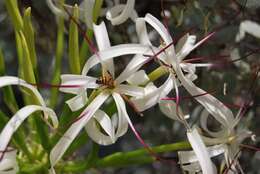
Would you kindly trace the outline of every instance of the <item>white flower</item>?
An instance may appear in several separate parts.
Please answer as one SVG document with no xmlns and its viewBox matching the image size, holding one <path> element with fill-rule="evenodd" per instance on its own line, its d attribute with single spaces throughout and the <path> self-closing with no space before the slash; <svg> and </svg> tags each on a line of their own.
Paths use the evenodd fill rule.
<svg viewBox="0 0 260 174">
<path fill-rule="evenodd" d="M 147 46 L 136 44 L 125 44 L 114 46 L 110 46 L 110 45 L 106 29 L 104 23 L 102 23 L 98 26 L 94 26 L 94 30 L 99 49 L 101 51 L 89 58 L 84 67 L 81 75 L 61 75 L 62 82 L 61 86 L 69 84 L 74 85 L 76 84 L 81 86 L 81 88 L 60 88 L 61 91 L 68 93 L 76 94 L 76 96 L 66 102 L 73 111 L 80 109 L 87 103 L 87 96 L 86 89 L 96 89 L 99 93 L 84 110 L 77 120 L 71 126 L 51 151 L 50 156 L 50 161 L 52 167 L 50 171 L 54 173 L 53 167 L 61 158 L 69 146 L 84 126 L 92 139 L 100 144 L 106 145 L 114 143 L 117 138 L 125 134 L 128 128 L 128 123 L 132 129 L 133 126 L 127 113 L 124 98 L 127 96 L 143 96 L 144 91 L 142 87 L 124 84 L 122 83 L 132 74 L 124 74 L 124 78 L 119 79 L 114 77 L 113 59 L 117 58 L 120 56 L 131 54 L 140 54 L 151 53 Z M 99 109 L 101 106 L 111 95 L 117 107 L 117 116 L 110 117 L 104 112 Z M 103 80 L 95 77 L 91 77 L 87 75 L 91 68 L 99 64 L 109 72 L 105 71 L 106 75 Z M 95 124 L 97 121 L 105 132 L 104 134 Z M 135 63 L 138 65 L 139 61 Z"/>
<path fill-rule="evenodd" d="M 202 138 L 206 144 L 225 144 L 227 147 L 224 153 L 225 157 L 225 162 L 227 167 L 230 168 L 230 171 L 238 172 L 239 171 L 243 172 L 240 166 L 238 159 L 240 150 L 240 146 L 241 144 L 245 139 L 253 136 L 253 133 L 244 127 L 240 126 L 238 126 L 239 121 L 240 123 L 241 116 L 241 112 L 243 108 L 242 106 L 236 117 L 230 124 L 228 129 L 222 125 L 220 129 L 220 131 L 216 131 L 214 132 L 208 129 L 207 127 L 208 123 L 207 124 L 209 114 L 208 113 L 208 112 L 204 110 L 201 115 L 201 128 L 210 136 L 202 136 Z M 232 162 L 232 166 L 230 166 L 231 164 Z"/>
<path fill-rule="evenodd" d="M 35 97 L 37 98 L 40 105 L 28 105 L 22 108 L 18 111 L 15 114 L 8 122 L 3 129 L 0 134 L 0 156 L 4 155 L 3 156 L 3 160 L 0 163 L 0 171 L 6 170 L 10 168 L 16 164 L 15 160 L 16 152 L 17 151 L 12 151 L 8 152 L 8 145 L 14 133 L 19 127 L 27 117 L 28 117 L 34 112 L 39 111 L 43 111 L 44 113 L 44 118 L 47 122 L 48 120 L 49 115 L 50 116 L 53 126 L 55 129 L 58 125 L 58 120 L 54 111 L 46 107 L 46 105 L 42 97 L 38 91 L 35 87 L 16 77 L 8 76 L 2 76 L 4 77 L 0 77 L 0 87 L 2 87 L 12 85 L 17 85 L 22 86 L 30 90 L 30 91 L 35 95 L 31 97 Z M 14 167 L 10 173 L 16 173 L 18 167 Z"/>
</svg>

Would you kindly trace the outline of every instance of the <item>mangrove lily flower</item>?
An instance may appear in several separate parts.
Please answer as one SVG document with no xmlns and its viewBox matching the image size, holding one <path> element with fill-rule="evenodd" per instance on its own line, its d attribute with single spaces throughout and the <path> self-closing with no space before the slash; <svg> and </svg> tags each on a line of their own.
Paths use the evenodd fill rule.
<svg viewBox="0 0 260 174">
<path fill-rule="evenodd" d="M 138 16 L 134 8 L 135 2 L 135 0 L 127 0 L 126 4 L 120 4 L 116 3 L 114 6 L 102 9 L 101 11 L 101 15 L 105 14 L 107 19 L 111 21 L 112 25 L 118 25 L 123 23 L 129 18 L 130 18 L 134 21 Z M 93 29 L 93 13 L 95 2 L 95 0 L 83 0 L 81 4 L 79 6 L 79 11 L 80 15 L 79 16 L 82 22 L 83 21 L 84 21 L 88 28 Z M 59 8 L 53 1 L 55 0 L 46 0 L 47 4 L 52 12 L 57 16 L 61 16 L 67 19 L 69 18 L 69 14 L 68 14 L 61 8 Z M 69 5 L 64 5 L 64 8 L 67 8 L 67 10 L 71 11 L 73 7 Z"/>
<path fill-rule="evenodd" d="M 243 173 L 238 160 L 240 150 L 240 146 L 241 144 L 245 139 L 253 136 L 253 133 L 244 127 L 243 126 L 239 126 L 238 123 L 240 122 L 241 116 L 240 116 L 242 108 L 241 108 L 236 117 L 231 123 L 230 121 L 229 129 L 223 127 L 218 131 L 214 132 L 208 129 L 207 127 L 208 123 L 207 124 L 209 113 L 205 110 L 203 111 L 201 115 L 201 128 L 211 137 L 202 136 L 202 138 L 206 144 L 225 144 L 227 148 L 226 148 L 224 153 L 225 157 L 225 162 L 227 167 L 230 168 L 230 171 L 238 172 L 239 171 Z"/>
<path fill-rule="evenodd" d="M 10 76 L 2 76 L 4 77 L 0 77 L 0 87 L 2 87 L 12 85 L 18 85 L 26 88 L 30 90 L 34 95 L 37 99 L 40 105 L 28 105 L 22 108 L 16 112 L 14 116 L 10 119 L 3 129 L 0 134 L 0 153 L 4 160 L 0 162 L 0 166 L 4 166 L 3 163 L 5 163 L 7 168 L 10 168 L 7 166 L 10 166 L 14 164 L 15 156 L 16 152 L 9 152 L 8 149 L 8 145 L 14 133 L 19 127 L 27 117 L 28 117 L 33 113 L 37 111 L 43 111 L 44 113 L 44 118 L 47 123 L 49 115 L 51 119 L 53 127 L 56 128 L 58 125 L 58 120 L 54 111 L 46 107 L 46 105 L 42 97 L 38 91 L 35 87 L 16 77 Z M 0 167 L 0 171 L 1 171 L 3 167 Z"/>
<path fill-rule="evenodd" d="M 17 151 L 13 149 L 7 148 L 4 153 L 5 154 L 1 155 L 0 166 L 0 173 L 3 174 L 16 174 L 19 170 L 19 169 L 16 159 Z"/>
<path fill-rule="evenodd" d="M 83 107 L 88 99 L 86 97 L 86 89 L 90 88 L 98 90 L 98 95 L 91 101 L 78 118 L 65 133 L 52 150 L 50 154 L 51 169 L 50 172 L 55 173 L 53 167 L 61 158 L 69 146 L 84 126 L 92 139 L 100 144 L 107 145 L 115 142 L 117 138 L 125 134 L 128 128 L 128 123 L 132 129 L 133 126 L 126 110 L 125 101 L 127 100 L 127 96 L 134 97 L 139 96 L 143 96 L 144 91 L 143 88 L 133 85 L 128 85 L 123 83 L 131 76 L 131 73 L 125 74 L 123 79 L 121 75 L 119 75 L 120 79 L 114 77 L 114 69 L 112 65 L 109 65 L 109 62 L 112 63 L 112 59 L 118 58 L 120 56 L 132 54 L 140 54 L 151 53 L 149 47 L 137 44 L 125 44 L 114 46 L 110 46 L 110 43 L 104 43 L 104 41 L 109 41 L 104 23 L 94 27 L 95 34 L 100 51 L 88 59 L 88 60 L 83 68 L 81 75 L 71 75 L 69 74 L 61 76 L 62 84 L 61 86 L 68 84 L 78 84 L 81 88 L 60 88 L 61 91 L 68 93 L 76 94 L 76 96 L 66 102 L 73 111 L 77 110 Z M 117 108 L 117 116 L 114 116 L 110 119 L 103 111 L 99 110 L 101 106 L 109 97 L 113 98 Z M 105 76 L 101 78 L 88 76 L 89 70 L 100 63 Z M 98 122 L 104 131 L 102 133 L 100 130 L 94 123 Z M 136 65 L 140 65 L 138 61 Z"/>
<path fill-rule="evenodd" d="M 176 79 L 176 65 L 177 63 L 180 71 L 185 71 L 185 79 L 192 81 L 196 79 L 197 77 L 195 73 L 196 71 L 196 67 L 206 67 L 211 65 L 207 64 L 197 64 L 187 63 L 184 61 L 182 61 L 188 54 L 206 40 L 206 38 L 199 42 L 195 44 L 196 38 L 195 36 L 187 34 L 180 39 L 176 46 L 177 53 L 175 53 L 175 49 L 173 45 L 173 41 L 167 30 L 161 22 L 150 14 L 148 14 L 143 18 L 137 18 L 136 23 L 136 28 L 139 39 L 141 44 L 150 46 L 153 53 L 151 57 L 159 62 L 163 70 L 169 73 L 168 79 L 158 88 L 151 83 L 146 86 L 147 88 L 145 96 L 137 98 L 132 98 L 132 101 L 138 106 L 140 106 L 139 110 L 143 111 L 149 108 L 158 103 L 159 99 L 165 97 L 174 87 L 174 83 L 178 86 L 183 84 L 179 82 L 178 75 Z M 163 47 L 155 48 L 160 51 L 155 50 L 148 36 L 145 22 L 153 27 L 158 33 L 166 46 L 165 48 L 161 48 Z M 139 68 L 136 66 L 131 66 L 136 64 L 136 62 L 139 62 L 139 67 L 140 67 L 149 61 L 149 58 L 144 59 L 144 55 L 136 55 L 131 61 L 128 66 L 122 74 L 137 71 L 132 67 Z"/>
</svg>

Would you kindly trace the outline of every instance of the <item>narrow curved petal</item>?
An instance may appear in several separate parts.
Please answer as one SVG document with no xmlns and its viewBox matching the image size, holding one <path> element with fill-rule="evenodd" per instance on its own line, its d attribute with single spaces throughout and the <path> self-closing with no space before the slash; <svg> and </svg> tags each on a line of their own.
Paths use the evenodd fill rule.
<svg viewBox="0 0 260 174">
<path fill-rule="evenodd" d="M 88 71 L 93 67 L 99 63 L 100 63 L 100 58 L 104 61 L 115 58 L 120 56 L 134 54 L 152 54 L 152 53 L 149 47 L 139 44 L 121 44 L 119 45 L 113 46 L 108 49 L 104 50 L 99 52 L 98 55 L 96 54 L 90 57 L 84 66 L 82 71 L 82 75 L 87 75 Z"/>
<path fill-rule="evenodd" d="M 114 92 L 113 94 L 112 92 L 112 95 L 116 104 L 118 116 L 117 121 L 117 126 L 116 137 L 119 137 L 123 135 L 127 132 L 128 126 L 128 122 L 127 118 L 129 117 L 127 112 L 126 109 L 125 103 L 121 96 L 120 95 L 120 94 Z"/>
<path fill-rule="evenodd" d="M 170 75 L 166 81 L 165 81 L 163 85 L 162 85 L 158 88 L 151 83 L 150 83 L 145 87 L 145 91 L 144 96 L 140 97 L 132 97 L 131 100 L 135 105 L 139 111 L 143 111 L 157 104 L 160 100 L 160 99 L 165 97 L 173 88 L 173 83 L 172 78 Z"/>
<path fill-rule="evenodd" d="M 76 137 L 82 129 L 92 117 L 94 114 L 98 109 L 105 101 L 109 96 L 109 94 L 105 92 L 102 92 L 89 104 L 79 117 L 79 120 L 78 120 L 71 125 L 70 127 L 61 138 L 51 151 L 50 154 L 50 159 L 51 167 L 50 171 L 51 171 L 55 170 L 53 168 L 62 157 L 72 142 Z"/>
<path fill-rule="evenodd" d="M 80 92 L 74 97 L 66 101 L 66 103 L 69 107 L 71 110 L 72 111 L 76 111 L 82 108 L 86 105 L 88 99 L 87 97 L 87 93 L 84 89 Z"/>
<path fill-rule="evenodd" d="M 3 174 L 16 174 L 19 170 L 19 168 L 16 160 L 17 152 L 16 150 L 12 150 L 12 151 L 5 152 L 5 153 L 2 160 L 0 162 L 0 173 Z"/>
<path fill-rule="evenodd" d="M 67 74 L 63 74 L 62 76 L 61 74 L 61 88 L 60 86 L 59 90 L 66 93 L 76 94 L 80 93 L 84 88 L 84 90 L 88 88 L 90 89 L 94 89 L 99 87 L 100 85 L 96 83 L 97 80 L 98 79 L 93 77 L 80 75 Z"/>
<path fill-rule="evenodd" d="M 115 90 L 115 92 L 117 92 L 121 94 L 124 94 L 129 96 L 140 97 L 144 95 L 144 88 L 136 86 L 121 84 L 117 86 Z"/>
<path fill-rule="evenodd" d="M 46 106 L 46 105 L 41 95 L 37 89 L 33 86 L 29 84 L 23 80 L 19 78 L 12 76 L 2 76 L 4 77 L 0 77 L 0 88 L 3 87 L 11 85 L 17 85 L 22 86 L 26 88 L 27 88 L 33 92 L 33 93 L 37 98 L 39 102 L 42 106 Z"/>
<path fill-rule="evenodd" d="M 166 45 L 168 45 L 172 44 L 173 41 L 168 31 L 160 21 L 156 18 L 150 14 L 145 14 L 147 15 L 143 18 L 139 18 L 137 19 L 136 28 L 138 36 L 141 42 L 141 43 L 150 45 L 150 46 L 152 45 L 150 40 L 149 39 L 146 26 L 145 27 L 145 22 L 146 22 L 154 28 L 159 34 Z M 165 52 L 167 55 L 166 60 L 161 59 L 171 64 L 173 64 L 175 63 L 174 59 L 176 59 L 174 46 L 172 45 L 167 49 L 167 52 Z"/>
<path fill-rule="evenodd" d="M 89 136 L 93 140 L 97 143 L 103 145 L 108 145 L 113 144 L 116 140 L 114 127 L 110 118 L 105 112 L 101 110 L 96 110 L 98 111 L 94 114 L 93 119 L 92 117 L 86 125 L 85 128 Z M 103 131 L 101 131 L 101 127 L 102 129 Z M 99 126 L 97 124 L 98 122 Z M 103 133 L 104 130 L 105 133 Z"/>
<path fill-rule="evenodd" d="M 217 172 L 215 167 L 211 160 L 208 152 L 205 145 L 202 140 L 200 136 L 197 131 L 197 129 L 195 129 L 188 131 L 187 134 L 188 139 L 197 157 L 201 167 L 202 171 L 203 174 L 216 174 Z"/>
<path fill-rule="evenodd" d="M 178 47 L 180 47 L 177 53 L 177 58 L 180 60 L 182 60 L 190 53 L 191 49 L 192 51 L 196 41 L 196 37 L 195 35 L 191 35 L 187 34 L 181 39 L 180 43 L 178 42 L 177 46 Z M 181 44 L 183 45 L 178 45 L 179 44 Z"/>
<path fill-rule="evenodd" d="M 159 105 L 160 109 L 164 115 L 165 115 L 170 118 L 174 120 L 181 121 L 176 112 L 176 103 L 174 101 L 168 100 L 161 100 L 160 102 L 159 100 Z M 179 106 L 178 113 L 179 111 L 179 115 L 183 115 L 184 117 L 184 115 L 180 107 Z M 186 116 L 185 118 L 187 118 Z"/>
<path fill-rule="evenodd" d="M 43 111 L 49 115 L 52 121 L 53 126 L 56 128 L 58 125 L 58 120 L 56 115 L 54 111 L 48 108 L 36 105 L 28 105 L 19 110 L 8 122 L 5 126 L 0 135 L 0 151 L 4 151 L 9 143 L 10 140 L 15 131 L 16 131 L 26 118 L 30 116 L 33 113 L 37 111 Z"/>
<path fill-rule="evenodd" d="M 138 71 L 138 69 L 139 69 L 147 62 L 149 58 L 145 57 L 141 54 L 137 54 L 139 55 L 135 55 L 127 65 L 126 67 L 120 75 L 115 79 L 116 83 L 118 83 L 118 84 L 123 82 L 127 79 L 128 79 Z"/>
<path fill-rule="evenodd" d="M 133 12 L 135 11 L 134 10 L 135 0 L 127 0 L 127 2 L 122 12 L 120 13 L 117 11 L 111 10 L 113 11 L 109 10 L 108 11 L 106 15 L 106 18 L 111 21 L 112 25 L 119 25 L 123 23 L 129 18 L 131 18 L 132 13 L 133 14 L 137 14 Z M 119 14 L 120 15 L 115 16 L 116 12 L 115 14 L 116 11 L 118 15 Z M 117 4 L 116 6 L 113 8 L 116 8 Z"/>
<path fill-rule="evenodd" d="M 93 29 L 94 29 L 95 38 L 98 46 L 100 52 L 101 51 L 110 48 L 111 46 L 107 30 L 106 26 L 104 22 L 100 22 L 102 23 L 98 25 L 94 25 Z M 114 78 L 114 72 L 115 74 L 114 65 L 113 59 L 110 59 L 103 62 L 102 61 L 102 66 L 103 66 L 109 71 L 113 78 Z"/>
<path fill-rule="evenodd" d="M 205 109 L 207 109 L 210 114 L 218 121 L 224 126 L 228 128 L 230 123 L 231 123 L 234 118 L 232 111 L 228 108 L 221 102 L 210 94 L 205 95 L 201 96 L 195 98 L 199 103 L 203 105 Z M 176 69 L 176 73 L 178 77 L 178 78 L 181 82 L 181 83 L 189 93 L 193 96 L 194 96 L 206 93 L 206 91 L 202 90 L 203 89 L 197 87 L 194 83 L 185 77 L 183 73 L 178 64 L 175 65 L 177 65 Z"/>
<path fill-rule="evenodd" d="M 227 137 L 230 132 L 226 129 L 222 127 L 221 126 L 219 131 L 214 131 L 214 132 L 209 130 L 208 127 L 208 123 L 207 125 L 209 115 L 208 111 L 205 109 L 204 109 L 201 114 L 200 121 L 201 128 L 209 134 L 210 136 L 215 137 Z"/>
</svg>

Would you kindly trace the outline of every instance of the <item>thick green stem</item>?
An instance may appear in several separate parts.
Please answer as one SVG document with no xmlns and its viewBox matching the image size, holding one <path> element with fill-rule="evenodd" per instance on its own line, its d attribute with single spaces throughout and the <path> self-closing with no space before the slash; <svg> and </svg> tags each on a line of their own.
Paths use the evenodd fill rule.
<svg viewBox="0 0 260 174">
<path fill-rule="evenodd" d="M 154 157 L 150 156 L 146 149 L 142 148 L 142 149 L 135 150 L 130 152 L 118 152 L 111 155 L 105 157 L 96 161 L 91 165 L 86 165 L 84 161 L 80 161 L 71 163 L 71 162 L 64 167 L 64 172 L 81 172 L 85 171 L 90 168 L 96 168 L 117 167 L 121 167 L 133 165 L 137 165 L 154 162 L 156 160 Z M 158 153 L 169 152 L 173 152 L 181 150 L 185 150 L 191 148 L 190 144 L 187 142 L 179 142 L 177 143 L 169 144 L 157 146 L 151 148 L 154 152 Z"/>
</svg>

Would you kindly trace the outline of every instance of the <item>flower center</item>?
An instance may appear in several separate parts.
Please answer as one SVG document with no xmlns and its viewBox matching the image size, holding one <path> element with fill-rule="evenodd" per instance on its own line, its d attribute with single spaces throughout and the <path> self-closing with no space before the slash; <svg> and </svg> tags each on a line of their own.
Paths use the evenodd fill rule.
<svg viewBox="0 0 260 174">
<path fill-rule="evenodd" d="M 98 84 L 100 84 L 105 87 L 111 89 L 115 88 L 115 82 L 111 74 L 107 71 L 105 71 L 102 75 L 96 82 Z"/>
</svg>

